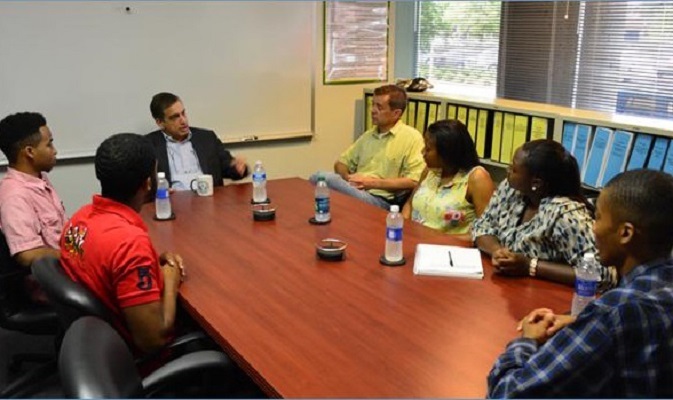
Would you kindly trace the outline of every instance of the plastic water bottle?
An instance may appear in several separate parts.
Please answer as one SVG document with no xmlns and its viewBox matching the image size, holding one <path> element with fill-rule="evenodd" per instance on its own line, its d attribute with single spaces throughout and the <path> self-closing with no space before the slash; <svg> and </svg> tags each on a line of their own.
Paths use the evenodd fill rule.
<svg viewBox="0 0 673 400">
<path fill-rule="evenodd" d="M 387 215 L 386 222 L 387 227 L 386 230 L 385 255 L 384 256 L 387 261 L 392 262 L 397 262 L 402 260 L 403 256 L 402 235 L 403 237 L 403 216 L 400 214 L 398 205 L 391 205 L 389 214 Z"/>
<path fill-rule="evenodd" d="M 261 161 L 257 160 L 254 166 L 252 177 L 253 191 L 253 202 L 258 203 L 262 203 L 267 201 L 266 180 L 266 173 Z"/>
<path fill-rule="evenodd" d="M 157 188 L 155 200 L 156 218 L 159 219 L 166 219 L 170 218 L 172 214 L 172 210 L 169 195 L 169 184 L 167 180 L 164 172 L 157 172 Z"/>
<path fill-rule="evenodd" d="M 320 175 L 317 181 L 315 191 L 315 220 L 318 222 L 327 222 L 331 220 L 330 205 L 330 196 L 329 189 L 325 180 L 324 176 Z"/>
<path fill-rule="evenodd" d="M 590 302 L 596 298 L 597 286 L 601 278 L 600 271 L 600 266 L 593 253 L 585 253 L 583 259 L 575 269 L 575 291 L 572 302 L 571 313 L 572 316 L 577 316 Z"/>
</svg>

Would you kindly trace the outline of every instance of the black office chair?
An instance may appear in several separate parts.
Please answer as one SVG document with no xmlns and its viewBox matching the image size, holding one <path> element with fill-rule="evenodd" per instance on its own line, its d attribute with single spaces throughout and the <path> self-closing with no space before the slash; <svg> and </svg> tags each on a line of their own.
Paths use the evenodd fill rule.
<svg viewBox="0 0 673 400">
<path fill-rule="evenodd" d="M 78 283 L 73 281 L 63 270 L 58 259 L 54 257 L 45 257 L 35 261 L 32 266 L 32 273 L 46 294 L 52 305 L 58 314 L 63 330 L 66 331 L 73 322 L 83 316 L 95 316 L 106 321 L 111 321 L 112 316 L 110 310 L 87 288 Z"/>
<path fill-rule="evenodd" d="M 4 234 L 0 230 L 0 327 L 6 330 L 19 332 L 31 335 L 54 335 L 57 348 L 59 328 L 57 312 L 52 307 L 35 305 L 30 300 L 25 292 L 24 285 L 24 279 L 29 273 L 28 269 L 19 266 L 11 256 Z M 17 397 L 24 397 L 39 389 L 38 383 L 50 376 L 54 376 L 56 372 L 56 363 L 55 354 L 22 353 L 14 355 L 9 365 L 8 372 L 17 373 L 25 362 L 37 362 L 42 364 L 28 371 L 14 380 L 0 391 L 0 398 Z"/>
<path fill-rule="evenodd" d="M 59 369 L 65 396 L 72 398 L 132 398 L 162 396 L 175 397 L 199 397 L 217 395 L 199 384 L 193 385 L 194 381 L 200 382 L 198 376 L 218 374 L 226 375 L 230 368 L 230 361 L 222 352 L 209 350 L 190 353 L 168 362 L 145 378 L 141 379 L 128 346 L 114 329 L 107 323 L 96 317 L 86 316 L 72 323 L 63 340 L 59 360 Z"/>
<path fill-rule="evenodd" d="M 412 193 L 412 190 L 401 190 L 403 191 L 398 191 L 394 193 L 394 197 L 387 202 L 392 205 L 398 205 L 400 209 L 401 210 L 404 206 Z"/>
<path fill-rule="evenodd" d="M 74 321 L 85 316 L 95 316 L 107 322 L 112 322 L 112 313 L 89 289 L 74 281 L 65 273 L 58 259 L 51 257 L 44 257 L 34 262 L 32 266 L 32 272 L 40 285 L 46 293 L 51 303 L 56 310 L 60 319 L 63 331 L 67 330 Z M 177 338 L 167 346 L 173 355 L 180 355 L 196 349 L 213 348 L 218 347 L 203 332 L 195 331 L 183 335 Z M 164 354 L 161 350 L 136 360 L 137 365 L 153 360 L 157 355 Z"/>
</svg>

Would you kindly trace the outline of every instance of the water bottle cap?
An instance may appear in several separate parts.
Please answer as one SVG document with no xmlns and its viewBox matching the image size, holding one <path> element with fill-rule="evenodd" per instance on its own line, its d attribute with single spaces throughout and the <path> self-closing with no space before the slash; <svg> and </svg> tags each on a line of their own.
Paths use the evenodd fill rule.
<svg viewBox="0 0 673 400">
<path fill-rule="evenodd" d="M 586 261 L 594 261 L 595 259 L 595 254 L 590 252 L 584 254 L 583 259 Z"/>
<path fill-rule="evenodd" d="M 255 163 L 256 167 L 258 165 L 262 165 L 262 161 L 261 160 L 257 160 Z"/>
<path fill-rule="evenodd" d="M 390 212 L 399 212 L 399 206 L 397 205 L 391 205 L 390 208 Z"/>
<path fill-rule="evenodd" d="M 165 179 L 165 172 L 158 172 L 157 175 L 158 179 Z"/>
</svg>

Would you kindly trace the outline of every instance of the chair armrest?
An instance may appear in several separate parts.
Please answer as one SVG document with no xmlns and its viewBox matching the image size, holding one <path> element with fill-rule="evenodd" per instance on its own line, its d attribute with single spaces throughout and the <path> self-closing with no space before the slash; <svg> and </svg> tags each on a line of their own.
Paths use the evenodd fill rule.
<svg viewBox="0 0 673 400">
<path fill-rule="evenodd" d="M 27 276 L 32 272 L 29 268 L 17 267 L 15 268 L 4 268 L 0 269 L 0 278 L 1 280 L 17 278 Z"/>
<path fill-rule="evenodd" d="M 186 354 L 165 364 L 161 367 L 153 372 L 142 381 L 146 396 L 152 397 L 154 393 L 160 392 L 164 387 L 174 385 L 183 377 L 193 377 L 195 373 L 203 372 L 213 370 L 219 370 L 226 371 L 232 368 L 233 364 L 231 360 L 222 352 L 210 350 Z"/>
<path fill-rule="evenodd" d="M 194 331 L 178 337 L 173 341 L 169 344 L 167 346 L 168 349 L 171 349 L 171 351 L 177 351 L 179 352 L 182 347 L 190 344 L 196 341 L 209 340 L 211 339 L 203 332 L 201 331 Z"/>
<path fill-rule="evenodd" d="M 194 331 L 178 337 L 170 343 L 158 350 L 135 359 L 136 365 L 140 365 L 166 355 L 168 349 L 168 354 L 171 354 L 170 358 L 176 358 L 192 351 L 208 350 L 218 348 L 212 344 L 211 346 L 212 340 L 204 332 L 198 331 Z"/>
</svg>

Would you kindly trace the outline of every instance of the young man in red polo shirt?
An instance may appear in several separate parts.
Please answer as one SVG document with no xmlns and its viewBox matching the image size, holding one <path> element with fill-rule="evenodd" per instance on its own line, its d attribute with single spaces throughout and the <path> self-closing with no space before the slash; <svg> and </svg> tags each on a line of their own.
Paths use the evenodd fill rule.
<svg viewBox="0 0 673 400">
<path fill-rule="evenodd" d="M 184 271 L 183 261 L 178 254 L 166 253 L 159 256 L 153 246 L 139 212 L 144 202 L 153 195 L 155 184 L 156 160 L 154 150 L 149 142 L 137 134 L 117 134 L 105 140 L 96 151 L 95 160 L 96 177 L 101 182 L 101 195 L 94 195 L 92 204 L 85 206 L 75 213 L 64 229 L 60 244 L 61 250 L 61 262 L 66 273 L 74 280 L 89 288 L 113 313 L 115 327 L 139 353 L 148 353 L 157 350 L 171 340 L 175 321 L 177 294 Z"/>
</svg>

